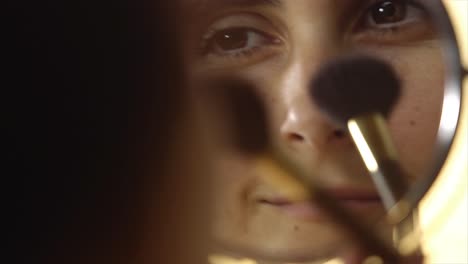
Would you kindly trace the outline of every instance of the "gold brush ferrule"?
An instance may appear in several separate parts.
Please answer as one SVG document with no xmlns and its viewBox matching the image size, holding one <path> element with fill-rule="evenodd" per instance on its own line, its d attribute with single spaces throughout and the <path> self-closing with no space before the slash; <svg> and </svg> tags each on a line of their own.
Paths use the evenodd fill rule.
<svg viewBox="0 0 468 264">
<path fill-rule="evenodd" d="M 348 128 L 352 138 L 367 168 L 370 173 L 383 202 L 388 211 L 396 204 L 406 191 L 406 186 L 404 173 L 399 164 L 397 152 L 390 135 L 386 121 L 381 114 L 367 114 L 348 120 Z"/>
<path fill-rule="evenodd" d="M 289 161 L 286 155 L 273 151 L 258 155 L 256 161 L 255 170 L 262 179 L 278 189 L 287 197 L 293 201 L 297 201 L 314 200 L 320 207 L 324 209 L 331 218 L 336 224 L 344 229 L 344 231 L 359 243 L 367 250 L 377 254 L 390 263 L 398 263 L 399 256 L 396 249 L 388 245 L 377 236 L 372 227 L 366 225 L 353 216 L 354 215 L 344 208 L 312 179 L 305 181 L 307 178 L 305 173 L 300 167 L 296 166 Z"/>
<path fill-rule="evenodd" d="M 417 220 L 418 218 L 416 213 L 412 212 L 405 201 L 401 200 L 407 189 L 406 181 L 407 177 L 405 172 L 400 166 L 396 149 L 392 141 L 386 121 L 381 114 L 368 114 L 349 120 L 348 124 L 348 128 L 352 138 L 375 184 L 384 205 L 388 211 L 388 215 L 390 222 L 396 225 L 394 231 L 394 242 L 401 252 L 407 253 L 418 247 L 419 241 Z"/>
<path fill-rule="evenodd" d="M 378 169 L 378 162 L 384 160 L 398 160 L 398 156 L 397 151 L 393 143 L 386 121 L 382 115 L 373 113 L 371 114 L 362 115 L 356 118 L 350 119 L 348 123 L 348 128 L 362 156 L 363 153 L 372 155 L 373 158 L 377 164 L 377 169 L 374 165 L 367 168 L 372 172 Z M 364 148 L 368 148 L 368 151 L 360 151 Z M 368 158 L 367 156 L 362 158 Z"/>
</svg>

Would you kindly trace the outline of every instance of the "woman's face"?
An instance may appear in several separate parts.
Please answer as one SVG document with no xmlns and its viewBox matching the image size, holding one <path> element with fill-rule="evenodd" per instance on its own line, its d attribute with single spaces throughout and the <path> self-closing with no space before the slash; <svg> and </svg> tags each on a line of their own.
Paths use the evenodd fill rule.
<svg viewBox="0 0 468 264">
<path fill-rule="evenodd" d="M 370 54 L 386 61 L 393 66 L 402 81 L 402 95 L 389 120 L 389 125 L 404 168 L 414 176 L 410 181 L 421 175 L 432 150 L 439 120 L 443 88 L 443 69 L 440 46 L 422 0 L 226 0 L 185 0 L 187 27 L 185 40 L 191 83 L 227 75 L 247 80 L 252 83 L 263 101 L 267 110 L 270 132 L 275 144 L 295 162 L 303 167 L 309 176 L 320 184 L 363 221 L 375 224 L 384 214 L 384 207 L 374 199 L 359 199 L 363 197 L 377 197 L 377 193 L 349 136 L 343 135 L 311 101 L 308 96 L 308 85 L 321 65 L 332 58 L 351 52 Z M 264 181 L 264 177 L 255 170 L 253 158 L 225 148 L 216 157 L 215 236 L 225 249 L 264 259 L 292 262 L 321 259 L 335 255 L 345 244 L 345 238 L 332 222 L 312 203 L 292 203 L 277 188 Z M 380 226 L 383 235 L 390 239 L 390 226 Z"/>
</svg>

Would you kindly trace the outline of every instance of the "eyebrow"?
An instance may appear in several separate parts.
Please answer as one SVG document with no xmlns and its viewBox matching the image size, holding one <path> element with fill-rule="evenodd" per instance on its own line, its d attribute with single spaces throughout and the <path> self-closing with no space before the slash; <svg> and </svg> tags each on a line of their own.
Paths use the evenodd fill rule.
<svg viewBox="0 0 468 264">
<path fill-rule="evenodd" d="M 213 9 L 224 7 L 238 7 L 261 6 L 266 6 L 283 7 L 283 0 L 186 0 L 182 3 L 186 4 L 183 9 L 194 11 L 198 13 L 200 12 L 203 13 Z"/>
<path fill-rule="evenodd" d="M 281 6 L 282 4 L 282 0 L 216 0 L 219 2 L 227 2 L 230 4 L 246 6 L 257 5 L 266 5 Z"/>
</svg>

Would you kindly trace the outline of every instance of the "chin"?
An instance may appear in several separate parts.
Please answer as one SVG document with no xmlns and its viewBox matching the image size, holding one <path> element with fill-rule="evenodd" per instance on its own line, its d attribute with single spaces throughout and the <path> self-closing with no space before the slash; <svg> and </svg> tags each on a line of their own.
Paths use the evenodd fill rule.
<svg viewBox="0 0 468 264">
<path fill-rule="evenodd" d="M 270 236 L 266 236 L 255 234 L 240 236 L 226 234 L 222 236 L 217 236 L 216 240 L 221 248 L 221 251 L 232 256 L 254 259 L 259 261 L 272 262 L 285 262 L 292 263 L 311 262 L 336 257 L 339 249 L 345 246 L 348 242 L 343 235 L 337 232 L 336 228 L 323 226 L 318 228 L 317 232 L 310 233 L 310 231 L 303 232 L 285 233 L 283 229 L 275 233 L 270 233 Z"/>
<path fill-rule="evenodd" d="M 256 260 L 260 262 L 299 263 L 312 262 L 320 260 L 336 258 L 338 252 L 331 248 L 337 248 L 330 245 L 322 246 L 315 248 L 309 244 L 307 249 L 302 247 L 286 246 L 279 247 L 265 248 L 265 245 L 250 246 L 242 245 L 237 245 L 230 243 L 223 248 L 223 252 L 229 255 L 241 258 L 247 258 Z"/>
</svg>

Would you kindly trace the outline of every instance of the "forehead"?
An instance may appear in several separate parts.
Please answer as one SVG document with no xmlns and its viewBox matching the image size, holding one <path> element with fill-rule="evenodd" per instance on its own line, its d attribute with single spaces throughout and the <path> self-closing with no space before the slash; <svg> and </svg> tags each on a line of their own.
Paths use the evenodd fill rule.
<svg viewBox="0 0 468 264">
<path fill-rule="evenodd" d="M 208 8 L 216 8 L 234 6 L 232 7 L 240 6 L 244 7 L 253 6 L 266 5 L 280 7 L 289 0 L 230 0 L 181 0 L 182 8 L 187 9 L 187 8 L 193 11 L 196 10 L 202 10 Z"/>
<path fill-rule="evenodd" d="M 329 8 L 350 9 L 358 5 L 368 2 L 375 1 L 373 0 L 180 0 L 182 3 L 182 8 L 186 11 L 191 12 L 216 10 L 220 8 L 233 7 L 251 7 L 266 6 L 281 9 L 297 8 L 304 9 L 317 9 L 321 10 L 325 8 Z"/>
<path fill-rule="evenodd" d="M 182 3 L 189 4 L 193 4 L 200 5 L 212 3 L 232 4 L 235 5 L 248 5 L 267 4 L 280 5 L 289 0 L 182 0 Z"/>
</svg>

